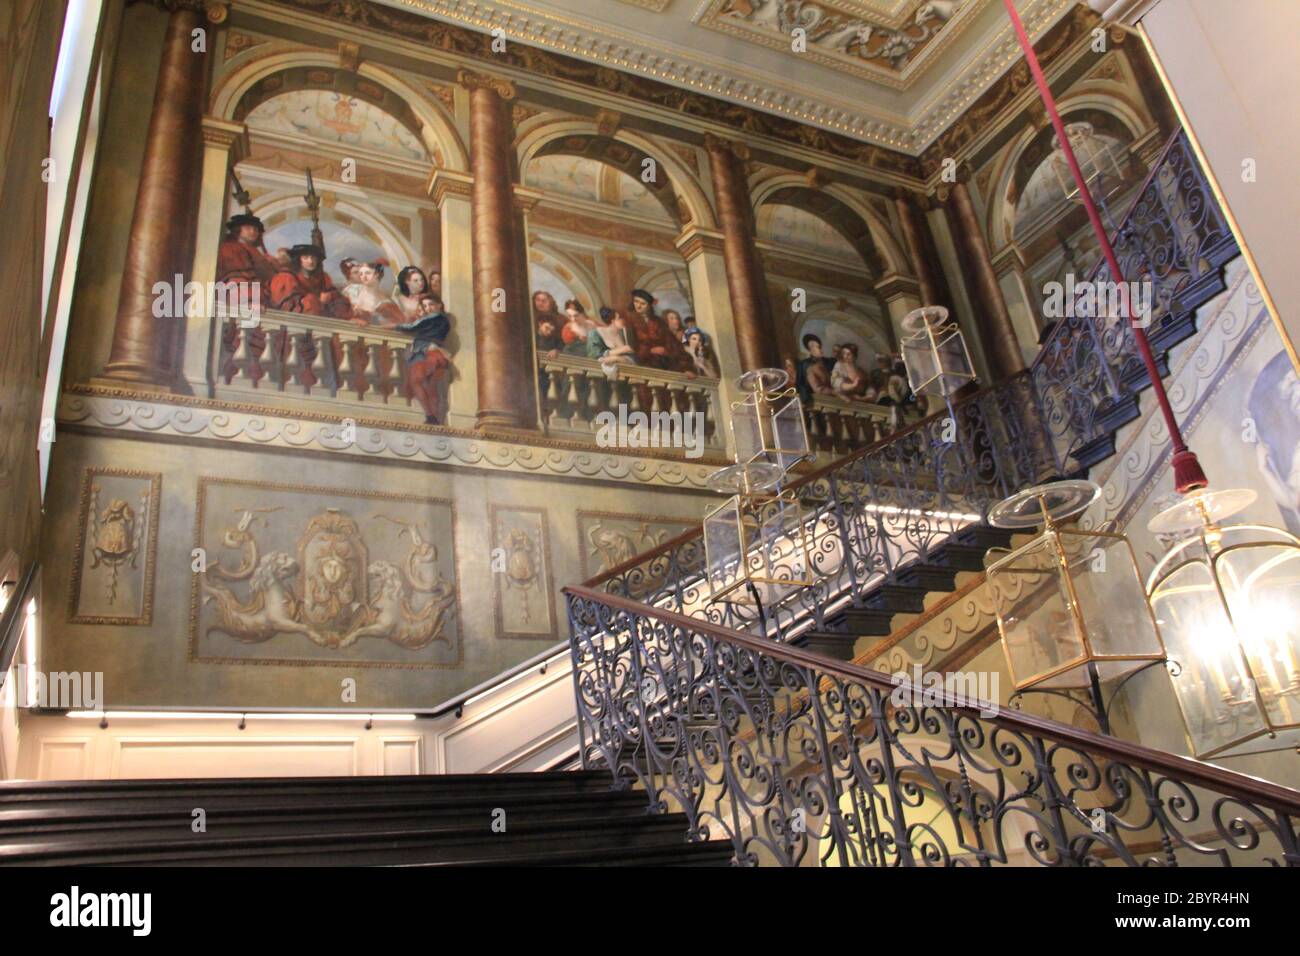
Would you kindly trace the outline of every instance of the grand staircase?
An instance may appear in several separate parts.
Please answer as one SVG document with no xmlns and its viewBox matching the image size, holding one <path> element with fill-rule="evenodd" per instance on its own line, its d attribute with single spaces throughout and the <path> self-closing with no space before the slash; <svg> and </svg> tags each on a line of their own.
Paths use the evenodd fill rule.
<svg viewBox="0 0 1300 956">
<path fill-rule="evenodd" d="M 433 866 L 452 865 L 726 866 L 734 853 L 730 841 L 687 842 L 688 822 L 682 814 L 649 814 L 644 794 L 612 790 L 607 772 L 571 772 L 429 776 L 77 781 L 0 783 L 0 865 L 226 865 L 230 866 L 369 865 Z"/>
</svg>

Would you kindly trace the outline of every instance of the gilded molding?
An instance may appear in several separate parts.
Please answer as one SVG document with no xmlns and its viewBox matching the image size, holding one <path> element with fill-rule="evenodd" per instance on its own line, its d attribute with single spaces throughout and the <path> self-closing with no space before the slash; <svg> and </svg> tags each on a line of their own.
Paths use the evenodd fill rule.
<svg viewBox="0 0 1300 956">
<path fill-rule="evenodd" d="M 452 196 L 467 200 L 471 197 L 473 179 L 468 175 L 438 168 L 433 171 L 426 187 L 426 192 L 433 200 L 440 209 L 446 197 Z"/>
<path fill-rule="evenodd" d="M 456 78 L 457 83 L 469 90 L 488 89 L 495 91 L 503 100 L 509 101 L 514 99 L 516 95 L 516 88 L 511 80 L 463 68 L 457 71 Z"/>
</svg>

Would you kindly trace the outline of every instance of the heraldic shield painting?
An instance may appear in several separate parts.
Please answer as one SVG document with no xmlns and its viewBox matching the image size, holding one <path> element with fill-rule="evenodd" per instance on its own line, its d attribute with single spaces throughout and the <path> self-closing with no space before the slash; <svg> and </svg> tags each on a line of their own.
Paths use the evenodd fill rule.
<svg viewBox="0 0 1300 956">
<path fill-rule="evenodd" d="M 202 662 L 436 668 L 456 668 L 463 659 L 455 566 L 454 511 L 450 500 L 412 496 L 357 493 L 336 489 L 230 480 L 206 480 L 200 483 L 196 535 L 196 569 L 191 618 L 191 659 Z"/>
</svg>

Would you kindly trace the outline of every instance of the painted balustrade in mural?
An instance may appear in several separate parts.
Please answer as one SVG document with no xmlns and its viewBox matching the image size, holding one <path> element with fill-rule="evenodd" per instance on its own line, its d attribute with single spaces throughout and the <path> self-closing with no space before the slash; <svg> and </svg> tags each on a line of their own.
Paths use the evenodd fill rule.
<svg viewBox="0 0 1300 956">
<path fill-rule="evenodd" d="M 634 412 L 649 416 L 647 428 L 656 430 L 655 441 L 666 442 L 668 437 L 657 424 L 665 413 L 682 422 L 690 415 L 702 430 L 704 448 L 717 451 L 723 447 L 724 440 L 719 426 L 719 380 L 633 365 L 615 366 L 611 375 L 596 359 L 560 354 L 553 357 L 538 356 L 539 386 L 544 423 L 549 434 L 586 440 L 599 439 L 602 428 L 612 422 L 627 421 Z"/>
<path fill-rule="evenodd" d="M 805 410 L 806 424 L 811 448 L 838 456 L 872 444 L 893 430 L 895 418 L 890 407 L 850 401 L 826 395 L 813 395 Z"/>
<path fill-rule="evenodd" d="M 213 376 L 218 397 L 265 396 L 277 394 L 328 402 L 342 412 L 363 412 L 373 416 L 378 411 L 404 420 L 423 421 L 424 413 L 408 395 L 404 381 L 405 353 L 412 341 L 411 335 L 378 326 L 362 327 L 337 319 L 266 309 L 255 326 L 248 326 L 235 319 L 222 319 Z"/>
<path fill-rule="evenodd" d="M 730 840 L 740 865 L 829 866 L 1300 866 L 1300 800 L 1295 791 L 1205 764 L 986 703 L 969 684 L 922 690 L 884 674 L 592 589 L 566 588 L 583 766 L 608 770 L 616 786 L 643 791 L 650 811 L 685 813 L 691 840 Z"/>
</svg>

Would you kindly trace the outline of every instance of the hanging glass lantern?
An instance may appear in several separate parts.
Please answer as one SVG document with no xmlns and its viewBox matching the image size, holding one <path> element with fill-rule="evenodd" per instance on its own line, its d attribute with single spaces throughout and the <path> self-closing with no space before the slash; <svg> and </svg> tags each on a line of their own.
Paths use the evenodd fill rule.
<svg viewBox="0 0 1300 956">
<path fill-rule="evenodd" d="M 1124 534 L 1059 527 L 1058 522 L 1083 512 L 1100 493 L 1100 487 L 1089 481 L 1073 480 L 1032 487 L 1002 501 L 989 512 L 990 525 L 1021 530 L 1043 524 L 1043 534 L 990 564 L 986 573 L 1009 671 L 1017 691 L 1033 689 L 1089 690 L 1100 722 L 1107 728 L 1100 686 L 1167 657 L 1155 621 L 1147 602 L 1135 554 Z"/>
<path fill-rule="evenodd" d="M 1065 124 L 1066 134 L 1085 180 L 1093 196 L 1099 199 L 1109 199 L 1124 187 L 1124 171 L 1115 147 L 1098 137 L 1092 124 L 1080 121 Z M 1069 202 L 1081 202 L 1081 193 L 1071 174 L 1059 137 L 1053 137 L 1054 150 L 1050 165 L 1064 195 Z"/>
<path fill-rule="evenodd" d="M 810 454 L 802 404 L 793 389 L 787 389 L 788 375 L 780 369 L 760 369 L 744 373 L 736 385 L 747 397 L 732 405 L 732 431 L 735 464 L 712 474 L 707 483 L 710 489 L 730 496 L 723 504 L 707 513 L 703 525 L 710 599 L 770 607 L 781 603 L 813 582 L 806 518 L 797 496 L 779 489 L 787 470 Z"/>
<path fill-rule="evenodd" d="M 1150 520 L 1147 527 L 1156 534 L 1185 534 L 1156 566 L 1147 582 L 1150 601 L 1169 648 L 1174 688 L 1194 752 L 1198 757 L 1234 756 L 1300 746 L 1300 538 L 1278 528 L 1248 524 L 1221 526 L 1220 521 L 1250 506 L 1257 495 L 1253 490 L 1194 491 Z"/>
<path fill-rule="evenodd" d="M 746 372 L 737 379 L 737 387 L 746 396 L 731 406 L 731 427 L 733 436 L 735 461 L 740 465 L 757 462 L 775 465 L 782 473 L 811 454 L 802 403 L 794 389 L 787 387 L 789 378 L 784 370 L 768 368 Z"/>
<path fill-rule="evenodd" d="M 940 396 L 945 398 L 975 378 L 974 370 L 964 339 L 956 322 L 949 320 L 948 310 L 941 306 L 925 306 L 909 312 L 901 322 L 902 329 L 907 334 L 901 344 L 902 355 L 911 389 L 914 393 Z"/>
<path fill-rule="evenodd" d="M 806 513 L 793 493 L 786 492 L 772 495 L 734 495 L 706 515 L 703 523 L 707 570 L 712 601 L 726 600 L 736 603 L 772 607 L 780 604 L 814 582 L 811 566 Z"/>
</svg>

